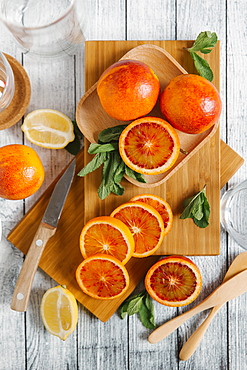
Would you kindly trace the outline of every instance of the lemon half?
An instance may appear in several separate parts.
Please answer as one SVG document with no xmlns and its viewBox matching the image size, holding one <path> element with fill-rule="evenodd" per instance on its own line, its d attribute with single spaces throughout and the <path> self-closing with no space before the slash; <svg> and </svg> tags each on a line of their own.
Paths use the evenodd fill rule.
<svg viewBox="0 0 247 370">
<path fill-rule="evenodd" d="M 40 110 L 35 110 L 28 114 L 25 118 L 22 126 L 20 127 L 25 134 L 27 139 L 31 142 L 37 145 L 45 148 L 54 149 L 60 149 L 65 147 L 69 142 L 73 141 L 75 137 L 74 133 L 74 129 L 72 121 L 67 116 L 60 112 L 52 109 L 38 109 Z"/>
<path fill-rule="evenodd" d="M 78 307 L 77 302 L 73 294 L 67 289 L 60 285 L 53 288 L 48 289 L 44 295 L 41 302 L 41 316 L 44 324 L 48 332 L 64 340 L 75 330 L 78 320 Z"/>
</svg>

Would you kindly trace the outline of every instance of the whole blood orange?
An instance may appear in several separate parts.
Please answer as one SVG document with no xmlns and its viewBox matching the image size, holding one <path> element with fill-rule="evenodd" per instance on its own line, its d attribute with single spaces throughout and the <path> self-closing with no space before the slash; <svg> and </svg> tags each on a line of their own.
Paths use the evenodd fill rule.
<svg viewBox="0 0 247 370">
<path fill-rule="evenodd" d="M 128 167 L 139 173 L 149 175 L 154 175 L 162 173 L 166 171 L 174 165 L 180 153 L 180 145 L 179 138 L 175 129 L 167 122 L 161 118 L 153 117 L 144 117 L 130 123 L 122 132 L 119 139 L 119 151 L 122 159 Z"/>
<path fill-rule="evenodd" d="M 17 200 L 26 198 L 35 193 L 39 189 L 43 182 L 44 178 L 44 170 L 43 165 L 37 153 L 31 148 L 25 145 L 17 144 L 12 144 L 0 148 L 0 197 L 12 200 Z"/>
<path fill-rule="evenodd" d="M 148 204 L 157 210 L 163 219 L 165 231 L 164 229 L 164 235 L 167 235 L 170 231 L 172 226 L 173 220 L 173 213 L 170 205 L 162 198 L 156 195 L 152 194 L 139 194 L 141 195 L 137 195 L 130 199 L 130 202 L 136 201 L 143 202 Z"/>
<path fill-rule="evenodd" d="M 139 258 L 146 257 L 151 255 L 158 249 L 162 242 L 164 237 L 164 224 L 161 216 L 156 209 L 149 205 L 143 202 L 129 202 L 122 204 L 115 209 L 114 209 L 110 216 L 120 220 L 128 226 L 134 238 L 135 244 L 135 248 L 133 256 Z"/>
<path fill-rule="evenodd" d="M 164 116 L 172 126 L 181 131 L 190 134 L 198 134 L 207 130 L 217 122 L 220 116 L 222 107 L 221 101 L 219 93 L 213 84 L 206 79 L 200 76 L 192 74 L 184 74 L 173 78 L 160 95 L 160 107 L 161 111 Z"/>
<path fill-rule="evenodd" d="M 124 265 L 118 260 L 114 257 L 105 255 L 98 254 L 87 258 L 79 265 L 76 271 L 76 279 L 80 287 L 84 293 L 94 298 L 104 300 L 110 300 L 119 297 L 127 291 L 129 284 L 129 275 Z"/>
<path fill-rule="evenodd" d="M 186 257 L 182 256 L 168 256 L 155 263 L 148 271 L 145 278 L 145 286 L 147 291 L 152 298 L 163 305 L 175 307 L 184 306 L 190 303 L 196 299 L 201 291 L 202 283 L 202 279 L 200 271 L 193 261 Z"/>
<path fill-rule="evenodd" d="M 134 250 L 134 239 L 128 227 L 124 223 L 119 220 L 109 216 L 100 216 L 92 219 L 87 222 L 83 228 L 80 237 L 80 246 L 81 252 L 84 258 L 88 258 L 89 257 L 96 254 L 104 254 L 112 256 L 118 259 L 124 264 L 126 264 L 133 254 Z"/>
<path fill-rule="evenodd" d="M 133 120 L 147 114 L 152 110 L 156 103 L 160 92 L 160 84 L 158 78 L 149 66 L 142 62 L 134 60 L 122 60 L 115 63 L 106 69 L 101 76 L 97 85 L 97 92 L 102 106 L 108 115 L 116 119 L 124 121 Z"/>
</svg>

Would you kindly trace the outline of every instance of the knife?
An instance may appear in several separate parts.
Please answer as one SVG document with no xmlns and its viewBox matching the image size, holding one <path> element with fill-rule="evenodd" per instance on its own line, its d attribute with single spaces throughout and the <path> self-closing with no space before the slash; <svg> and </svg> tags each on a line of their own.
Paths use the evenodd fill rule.
<svg viewBox="0 0 247 370">
<path fill-rule="evenodd" d="M 63 208 L 65 202 L 75 173 L 76 160 L 74 159 L 56 184 L 42 219 L 26 256 L 15 287 L 12 299 L 11 308 L 16 311 L 22 312 L 26 311 L 34 277 L 40 260 L 45 247 L 48 241 L 55 233 Z"/>
</svg>

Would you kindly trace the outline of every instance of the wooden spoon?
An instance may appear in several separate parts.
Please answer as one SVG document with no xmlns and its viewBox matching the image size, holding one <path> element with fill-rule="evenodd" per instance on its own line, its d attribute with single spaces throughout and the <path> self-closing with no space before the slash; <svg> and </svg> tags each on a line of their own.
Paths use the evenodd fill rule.
<svg viewBox="0 0 247 370">
<path fill-rule="evenodd" d="M 246 281 L 247 277 L 247 268 L 233 277 L 221 285 L 205 299 L 199 304 L 190 310 L 178 316 L 162 325 L 158 328 L 152 332 L 148 339 L 150 343 L 154 343 L 158 342 L 166 337 L 191 317 L 200 312 L 217 305 L 221 305 L 230 300 L 239 296 L 247 291 L 247 285 Z"/>
<path fill-rule="evenodd" d="M 190 337 L 184 345 L 181 350 L 179 356 L 180 360 L 186 360 L 190 358 L 195 351 L 199 345 L 207 329 L 217 312 L 221 309 L 222 305 L 216 305 L 212 310 L 208 316 L 205 320 Z M 247 269 L 247 252 L 243 252 L 238 255 L 234 260 L 230 266 L 224 278 L 223 282 L 227 281 L 235 275 L 244 270 Z"/>
</svg>

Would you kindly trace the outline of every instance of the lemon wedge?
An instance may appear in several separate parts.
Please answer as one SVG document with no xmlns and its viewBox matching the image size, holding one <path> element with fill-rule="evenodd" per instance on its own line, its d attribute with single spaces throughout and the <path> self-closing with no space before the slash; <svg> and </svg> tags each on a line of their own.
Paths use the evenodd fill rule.
<svg viewBox="0 0 247 370">
<path fill-rule="evenodd" d="M 69 142 L 73 141 L 75 137 L 74 133 L 74 129 L 72 121 L 67 116 L 60 112 L 52 109 L 38 109 L 40 110 L 35 110 L 28 114 L 25 118 L 22 126 L 20 127 L 25 134 L 27 139 L 31 142 L 37 145 L 45 148 L 54 149 L 60 149 L 65 147 Z"/>
<path fill-rule="evenodd" d="M 64 341 L 75 329 L 78 321 L 78 309 L 77 302 L 73 294 L 67 289 L 60 285 L 47 290 L 43 297 L 41 303 L 41 315 L 44 325 L 49 333 L 53 335 L 57 336 Z"/>
</svg>

